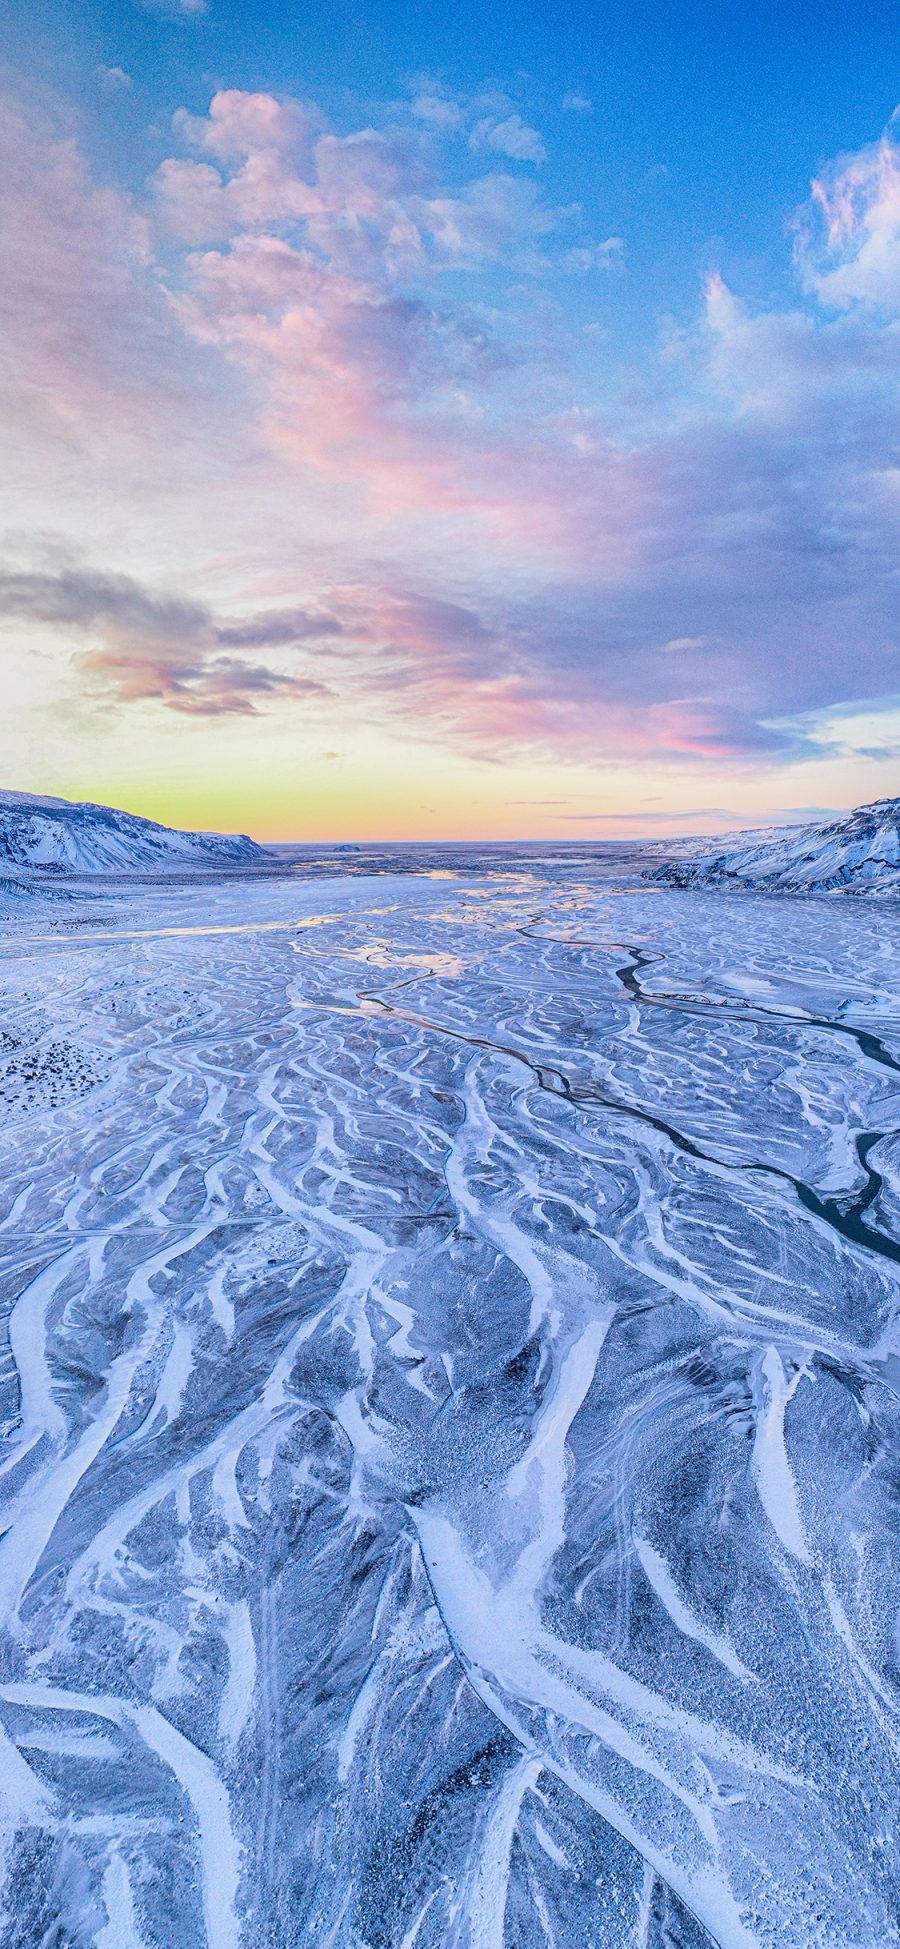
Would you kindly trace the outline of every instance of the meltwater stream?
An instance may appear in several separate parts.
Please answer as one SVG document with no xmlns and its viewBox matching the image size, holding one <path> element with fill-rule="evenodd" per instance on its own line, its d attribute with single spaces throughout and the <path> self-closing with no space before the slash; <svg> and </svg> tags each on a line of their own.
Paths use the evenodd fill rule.
<svg viewBox="0 0 900 1949">
<path fill-rule="evenodd" d="M 0 946 L 0 1416 L 0 1942 L 28 1949 L 887 1949 L 900 1941 L 900 922 L 891 909 L 631 886 L 511 856 L 476 874 L 379 873 L 123 890 L 8 924 Z"/>
</svg>

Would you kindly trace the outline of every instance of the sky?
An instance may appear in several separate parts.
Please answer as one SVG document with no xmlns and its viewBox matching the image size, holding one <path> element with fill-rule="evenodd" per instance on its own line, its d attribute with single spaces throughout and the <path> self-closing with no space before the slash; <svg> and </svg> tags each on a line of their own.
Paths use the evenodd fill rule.
<svg viewBox="0 0 900 1949">
<path fill-rule="evenodd" d="M 639 0 L 401 6 L 388 0 L 161 0 L 82 6 L 22 0 L 0 10 L 0 235 L 0 659 L 0 780 L 8 788 L 102 801 L 180 825 L 246 830 L 263 839 L 599 838 L 798 820 L 900 791 L 900 15 L 896 6 Z"/>
</svg>

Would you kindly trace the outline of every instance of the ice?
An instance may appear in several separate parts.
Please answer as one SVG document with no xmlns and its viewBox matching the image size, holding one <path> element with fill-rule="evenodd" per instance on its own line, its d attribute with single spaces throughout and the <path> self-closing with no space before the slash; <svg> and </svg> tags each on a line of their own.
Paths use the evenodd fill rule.
<svg viewBox="0 0 900 1949">
<path fill-rule="evenodd" d="M 887 1949 L 899 1943 L 900 1589 L 900 927 L 892 905 L 652 884 L 613 848 L 297 851 L 270 873 L 72 882 L 64 905 L 34 889 L 0 937 L 0 1426 L 0 1940 L 15 1949 L 700 1949 Z"/>
</svg>

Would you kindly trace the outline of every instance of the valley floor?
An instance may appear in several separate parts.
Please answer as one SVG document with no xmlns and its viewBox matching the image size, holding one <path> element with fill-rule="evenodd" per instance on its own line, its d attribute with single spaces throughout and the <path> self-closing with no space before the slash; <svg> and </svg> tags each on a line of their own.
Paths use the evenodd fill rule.
<svg viewBox="0 0 900 1949">
<path fill-rule="evenodd" d="M 0 1825 L 4 1844 L 0 1939 L 18 1949 L 728 1949 L 889 1949 L 900 1937 L 900 921 L 890 908 L 641 887 L 511 854 L 477 870 L 297 875 L 35 903 L 0 938 L 0 1423 Z"/>
</svg>

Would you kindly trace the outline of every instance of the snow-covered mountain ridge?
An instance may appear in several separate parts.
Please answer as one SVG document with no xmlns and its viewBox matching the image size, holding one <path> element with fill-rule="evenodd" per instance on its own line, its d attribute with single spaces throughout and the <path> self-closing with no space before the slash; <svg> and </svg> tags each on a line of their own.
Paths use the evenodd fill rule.
<svg viewBox="0 0 900 1949">
<path fill-rule="evenodd" d="M 653 869 L 645 876 L 655 881 L 683 887 L 727 885 L 792 892 L 840 892 L 883 896 L 900 894 L 900 798 L 888 798 L 854 809 L 826 823 L 761 829 L 724 835 L 712 848 L 708 840 L 698 840 L 694 849 Z"/>
<path fill-rule="evenodd" d="M 172 829 L 142 817 L 88 802 L 80 803 L 4 790 L 0 792 L 0 874 L 6 864 L 42 873 L 124 873 L 170 867 L 224 867 L 265 862 L 271 855 L 248 836 L 199 833 Z"/>
</svg>

